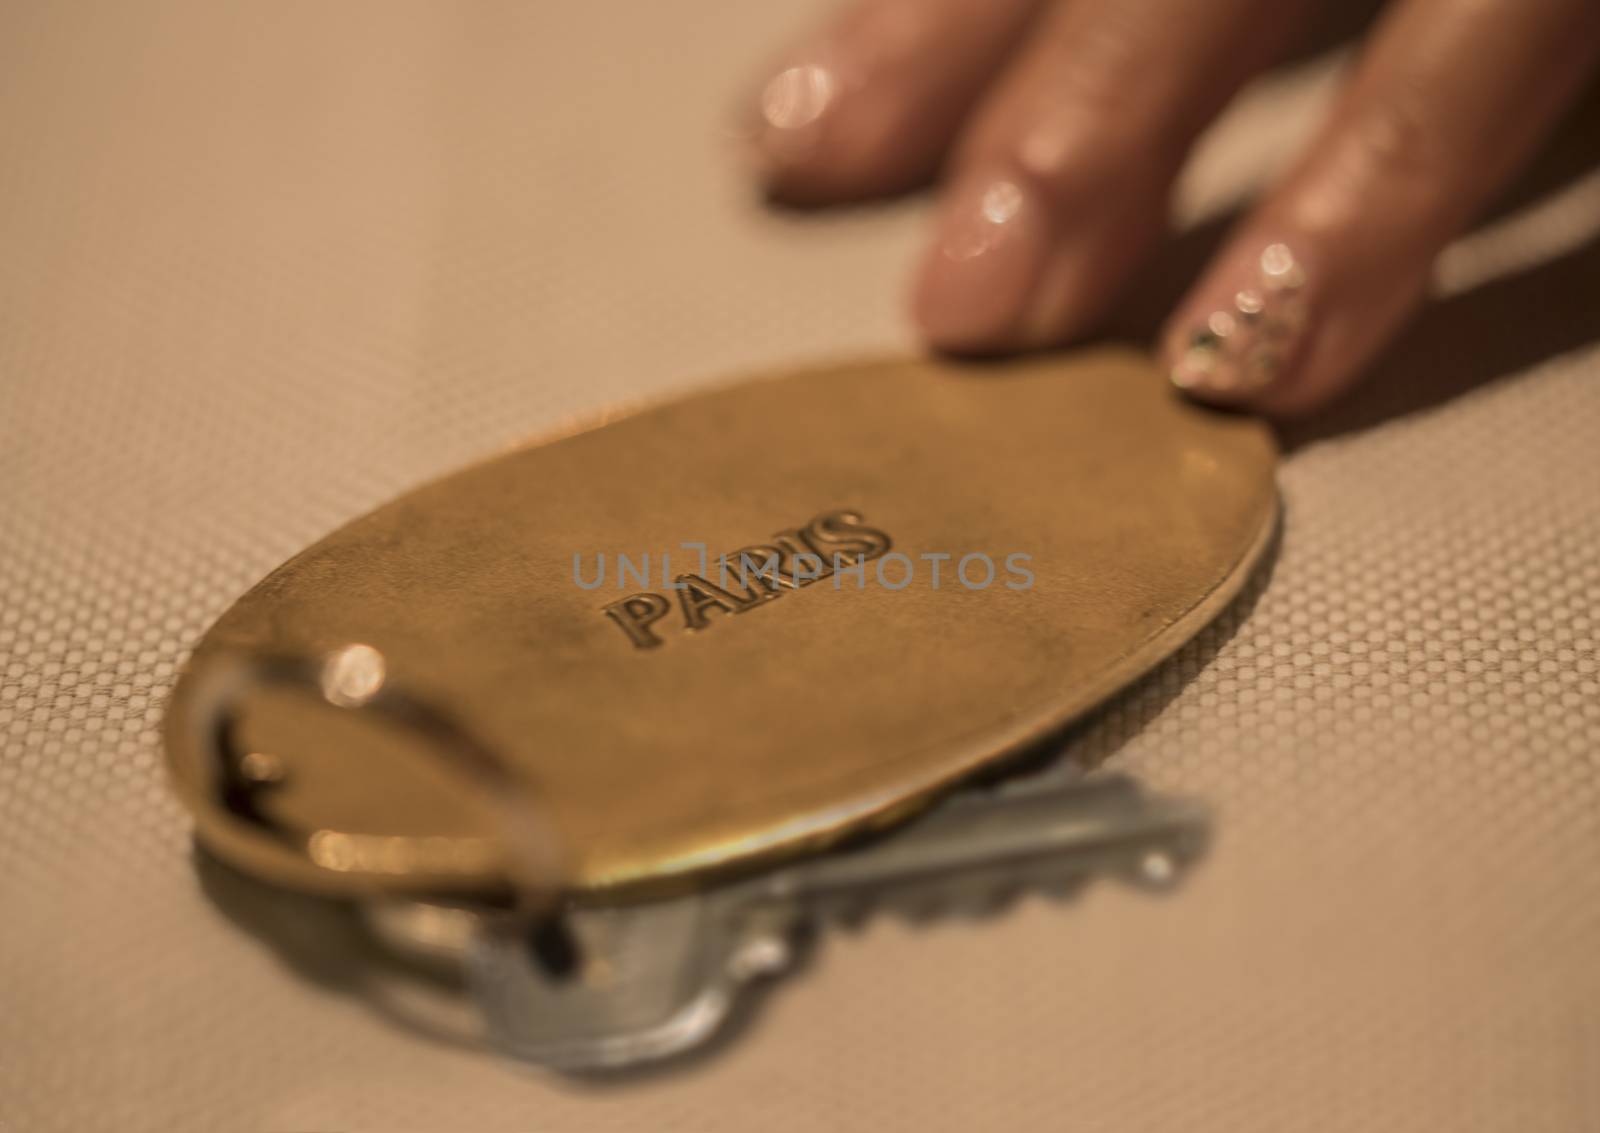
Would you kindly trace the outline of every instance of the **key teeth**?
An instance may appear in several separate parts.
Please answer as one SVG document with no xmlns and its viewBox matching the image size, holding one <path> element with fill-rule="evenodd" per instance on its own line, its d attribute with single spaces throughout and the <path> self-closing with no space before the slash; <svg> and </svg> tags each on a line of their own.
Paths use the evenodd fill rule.
<svg viewBox="0 0 1600 1133">
<path fill-rule="evenodd" d="M 879 917 L 888 916 L 919 929 L 941 921 L 983 922 L 1007 913 L 1029 898 L 1039 897 L 1059 906 L 1077 899 L 1097 879 L 1108 876 L 1148 893 L 1165 893 L 1176 888 L 1199 855 L 1173 845 L 1143 847 L 1125 861 L 1107 868 L 1087 869 L 1080 864 L 1054 869 L 1009 871 L 989 876 L 966 876 L 921 883 L 870 896 L 859 894 L 828 899 L 816 907 L 817 916 L 850 931 L 862 931 Z"/>
</svg>

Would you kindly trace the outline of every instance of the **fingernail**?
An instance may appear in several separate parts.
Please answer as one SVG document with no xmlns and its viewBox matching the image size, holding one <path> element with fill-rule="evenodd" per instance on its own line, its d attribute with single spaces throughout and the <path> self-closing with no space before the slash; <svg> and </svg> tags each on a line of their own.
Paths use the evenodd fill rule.
<svg viewBox="0 0 1600 1133">
<path fill-rule="evenodd" d="M 1308 323 L 1310 281 L 1303 261 L 1284 243 L 1271 243 L 1261 250 L 1241 273 L 1224 273 L 1222 285 L 1192 306 L 1197 315 L 1182 322 L 1167 345 L 1171 380 L 1178 389 L 1204 399 L 1235 400 L 1260 392 L 1280 380 L 1297 355 Z"/>
<path fill-rule="evenodd" d="M 784 66 L 763 85 L 756 103 L 756 121 L 749 137 L 750 155 L 760 175 L 770 180 L 786 170 L 806 164 L 820 147 L 827 123 L 842 88 L 839 65 L 829 51 L 819 48 L 808 57 Z"/>
<path fill-rule="evenodd" d="M 930 343 L 940 349 L 965 352 L 1010 345 L 1029 306 L 1030 295 L 1040 276 L 1048 251 L 1048 231 L 1045 212 L 1025 181 L 1012 175 L 979 174 L 957 185 L 943 210 L 936 234 L 920 273 L 914 301 L 914 316 Z"/>
</svg>

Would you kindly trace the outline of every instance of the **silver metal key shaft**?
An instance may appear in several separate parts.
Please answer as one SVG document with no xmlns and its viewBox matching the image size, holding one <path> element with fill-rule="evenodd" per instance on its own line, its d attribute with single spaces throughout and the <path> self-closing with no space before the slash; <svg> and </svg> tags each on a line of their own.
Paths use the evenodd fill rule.
<svg viewBox="0 0 1600 1133">
<path fill-rule="evenodd" d="M 916 821 L 861 846 L 833 851 L 705 892 L 650 903 L 572 910 L 567 925 L 585 961 L 573 978 L 559 979 L 542 970 L 517 932 L 484 921 L 467 949 L 467 974 L 495 1045 L 515 1057 L 570 1073 L 617 1070 L 687 1052 L 709 1040 L 736 1010 L 743 991 L 760 977 L 779 975 L 792 964 L 799 932 L 809 921 L 885 909 L 920 914 L 987 909 L 1022 890 L 1068 893 L 1089 878 L 1108 876 L 1159 889 L 1172 884 L 1204 850 L 1207 822 L 1193 803 L 1150 796 L 1128 778 L 1106 776 L 1044 789 L 961 792 Z"/>
</svg>

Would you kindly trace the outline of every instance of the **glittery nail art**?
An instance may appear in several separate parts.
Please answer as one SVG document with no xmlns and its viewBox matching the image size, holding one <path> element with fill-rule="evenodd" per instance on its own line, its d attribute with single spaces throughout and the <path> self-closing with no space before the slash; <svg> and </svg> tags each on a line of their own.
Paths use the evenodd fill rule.
<svg viewBox="0 0 1600 1133">
<path fill-rule="evenodd" d="M 1306 322 L 1305 271 L 1286 244 L 1275 243 L 1265 248 L 1257 259 L 1255 279 L 1234 294 L 1228 306 L 1214 310 L 1188 332 L 1183 352 L 1172 371 L 1172 380 L 1179 388 L 1218 393 L 1247 393 L 1263 388 L 1276 379 L 1289 358 Z"/>
</svg>

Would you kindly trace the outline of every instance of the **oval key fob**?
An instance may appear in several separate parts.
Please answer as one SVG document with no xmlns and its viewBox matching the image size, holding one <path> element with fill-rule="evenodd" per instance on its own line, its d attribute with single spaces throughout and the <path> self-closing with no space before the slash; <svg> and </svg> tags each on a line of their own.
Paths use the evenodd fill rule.
<svg viewBox="0 0 1600 1133">
<path fill-rule="evenodd" d="M 1116 692 L 1182 644 L 1231 599 L 1266 546 L 1276 517 L 1273 441 L 1261 423 L 1185 404 L 1140 354 L 1105 349 L 977 367 L 924 359 L 847 366 L 731 385 L 508 452 L 415 490 L 338 530 L 273 572 L 225 613 L 199 643 L 171 698 L 165 728 L 172 777 L 207 846 L 239 867 L 278 884 L 336 893 L 494 891 L 546 881 L 583 900 L 698 886 L 729 870 L 822 848 L 854 832 L 902 819 L 968 774 L 1028 747 Z"/>
</svg>

